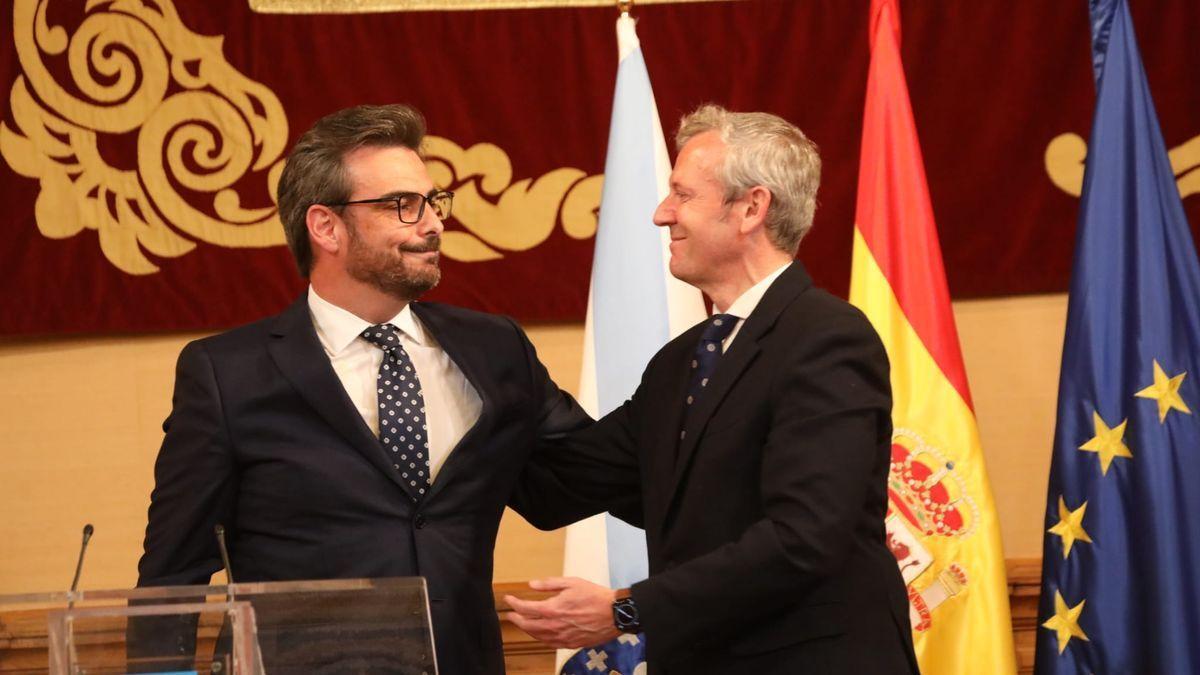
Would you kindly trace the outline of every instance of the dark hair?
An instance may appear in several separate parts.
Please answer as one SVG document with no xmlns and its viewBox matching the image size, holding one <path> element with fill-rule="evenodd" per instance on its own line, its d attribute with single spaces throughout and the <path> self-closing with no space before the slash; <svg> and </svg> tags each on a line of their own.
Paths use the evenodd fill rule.
<svg viewBox="0 0 1200 675">
<path fill-rule="evenodd" d="M 424 116 L 417 110 L 407 105 L 394 104 L 390 105 L 363 105 L 341 110 L 324 117 L 298 139 L 281 173 L 277 190 L 278 209 L 288 244 L 295 258 L 301 275 L 307 277 L 311 271 L 313 256 L 306 225 L 306 216 L 310 205 L 341 202 L 349 200 L 352 187 L 348 183 L 343 159 L 346 154 L 364 146 L 405 147 L 419 153 L 426 130 Z"/>
</svg>

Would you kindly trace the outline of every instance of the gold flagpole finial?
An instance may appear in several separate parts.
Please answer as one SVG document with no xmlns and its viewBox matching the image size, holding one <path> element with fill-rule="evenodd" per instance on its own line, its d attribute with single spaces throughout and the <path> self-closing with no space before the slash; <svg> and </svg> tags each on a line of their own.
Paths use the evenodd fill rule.
<svg viewBox="0 0 1200 675">
<path fill-rule="evenodd" d="M 621 14 L 629 14 L 634 4 L 633 0 L 617 0 L 616 4 L 618 9 Z"/>
</svg>

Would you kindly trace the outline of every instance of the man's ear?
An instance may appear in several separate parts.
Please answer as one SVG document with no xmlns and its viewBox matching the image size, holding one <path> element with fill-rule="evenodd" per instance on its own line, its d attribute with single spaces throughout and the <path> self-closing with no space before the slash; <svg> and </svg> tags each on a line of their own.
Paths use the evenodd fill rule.
<svg viewBox="0 0 1200 675">
<path fill-rule="evenodd" d="M 764 186 L 758 185 L 748 189 L 741 206 L 743 215 L 741 227 L 741 233 L 747 234 L 765 227 L 766 215 L 773 201 L 770 191 Z"/>
<path fill-rule="evenodd" d="M 336 254 L 340 249 L 343 237 L 340 217 L 327 206 L 316 204 L 309 207 L 306 213 L 306 224 L 310 239 L 314 248 L 318 248 L 329 254 Z"/>
</svg>

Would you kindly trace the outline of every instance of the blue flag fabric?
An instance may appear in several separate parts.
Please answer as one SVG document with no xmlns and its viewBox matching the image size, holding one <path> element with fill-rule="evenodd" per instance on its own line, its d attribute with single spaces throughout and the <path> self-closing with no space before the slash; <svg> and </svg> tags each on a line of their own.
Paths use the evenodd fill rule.
<svg viewBox="0 0 1200 675">
<path fill-rule="evenodd" d="M 1097 102 L 1086 165 L 1061 372 L 1056 429 L 1048 495 L 1035 673 L 1200 673 L 1200 488 L 1191 482 L 1200 478 L 1200 386 L 1200 266 L 1156 117 L 1125 0 L 1091 0 L 1090 5 Z"/>
<path fill-rule="evenodd" d="M 599 646 L 582 649 L 576 652 L 564 664 L 561 670 L 561 675 L 609 675 L 614 672 L 623 675 L 644 675 L 646 668 L 643 642 L 640 635 L 625 635 Z"/>
</svg>

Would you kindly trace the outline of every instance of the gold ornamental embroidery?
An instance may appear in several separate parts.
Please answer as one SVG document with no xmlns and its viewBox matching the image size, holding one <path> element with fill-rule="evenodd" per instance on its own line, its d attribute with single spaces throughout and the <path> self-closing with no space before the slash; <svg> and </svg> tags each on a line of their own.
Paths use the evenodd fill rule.
<svg viewBox="0 0 1200 675">
<path fill-rule="evenodd" d="M 515 252 L 528 250 L 542 244 L 553 231 L 560 218 L 565 233 L 578 240 L 595 235 L 603 175 L 587 176 L 586 172 L 573 168 L 558 168 L 536 179 L 524 179 L 513 182 L 511 162 L 502 149 L 492 144 L 482 143 L 465 150 L 448 139 L 431 136 L 425 139 L 426 163 L 435 184 L 452 186 L 455 193 L 454 217 L 467 231 L 447 230 L 443 233 L 443 253 L 453 259 L 468 262 L 492 260 L 504 257 L 500 250 Z"/>
<path fill-rule="evenodd" d="M 617 7 L 617 3 L 612 0 L 248 0 L 250 8 L 254 11 L 263 13 L 312 14 L 339 14 L 420 11 L 463 11 L 485 9 L 521 9 L 579 7 Z M 715 0 L 637 0 L 636 5 L 696 3 L 719 1 Z"/>
<path fill-rule="evenodd" d="M 186 29 L 170 0 L 88 0 L 75 33 L 47 21 L 48 0 L 15 0 L 13 36 L 22 71 L 9 90 L 13 127 L 0 122 L 0 154 L 16 173 L 40 182 L 34 214 L 39 231 L 50 239 L 67 239 L 87 230 L 97 231 L 101 251 L 114 267 L 134 276 L 156 273 L 164 260 L 183 256 L 201 243 L 225 247 L 267 247 L 285 245 L 274 199 L 288 135 L 287 116 L 273 91 L 238 72 L 222 55 L 223 36 L 203 36 Z M 571 167 L 557 169 L 537 178 L 514 181 L 511 160 L 501 148 L 485 143 L 464 149 L 448 139 L 426 137 L 426 160 L 435 182 L 456 192 L 455 219 L 464 228 L 446 230 L 443 251 L 448 258 L 466 262 L 493 260 L 541 245 L 560 222 L 566 235 L 582 240 L 595 234 L 602 178 Z M 114 166 L 101 149 L 119 143 L 136 144 L 136 166 Z"/>
<path fill-rule="evenodd" d="M 1063 133 L 1051 140 L 1044 153 L 1044 160 L 1046 171 L 1052 182 L 1060 189 L 1067 193 L 1077 197 L 1081 195 L 1084 175 L 1084 164 L 1087 152 L 1087 144 L 1081 136 L 1073 133 Z M 1168 152 L 1169 161 L 1176 180 L 1181 199 L 1200 192 L 1200 134 Z"/>
<path fill-rule="evenodd" d="M 278 160 L 286 143 L 287 123 L 281 104 L 268 88 L 241 75 L 221 56 L 222 38 L 201 36 L 184 27 L 170 1 L 88 0 L 84 17 L 73 35 L 47 22 L 47 0 L 16 0 L 13 11 L 14 42 L 23 73 L 11 86 L 10 102 L 15 128 L 0 125 L 0 153 L 16 173 L 39 180 L 40 190 L 35 206 L 36 224 L 43 235 L 56 239 L 71 237 L 86 229 L 98 230 L 101 251 L 114 266 L 131 275 L 151 274 L 159 269 L 146 253 L 162 258 L 176 258 L 194 249 L 197 240 L 231 248 L 281 245 L 284 237 L 270 197 L 283 164 Z M 134 168 L 112 166 L 101 153 L 101 137 L 136 143 L 137 159 Z M 252 171 L 265 183 L 264 207 L 243 207 L 234 184 Z M 59 83 L 44 59 L 64 60 L 70 72 L 70 88 Z M 181 90 L 167 95 L 170 83 Z"/>
</svg>

